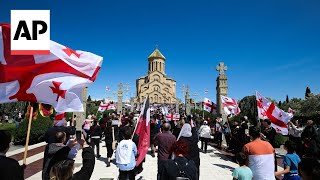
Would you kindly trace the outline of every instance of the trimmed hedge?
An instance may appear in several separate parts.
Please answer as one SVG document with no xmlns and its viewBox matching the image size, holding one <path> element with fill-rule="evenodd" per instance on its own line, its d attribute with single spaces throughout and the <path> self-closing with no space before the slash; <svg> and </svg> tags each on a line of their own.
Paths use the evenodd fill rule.
<svg viewBox="0 0 320 180">
<path fill-rule="evenodd" d="M 12 136 L 14 135 L 16 127 L 15 123 L 2 123 L 4 124 L 0 124 L 0 130 L 5 130 L 10 132 Z"/>
<path fill-rule="evenodd" d="M 40 115 L 38 115 L 37 119 L 32 121 L 31 129 L 30 132 L 29 145 L 38 143 L 44 141 L 44 137 L 45 133 L 53 124 L 53 120 L 52 120 L 48 117 L 43 117 Z M 14 142 L 15 144 L 24 145 L 26 141 L 27 132 L 28 128 L 28 121 L 29 120 L 25 119 L 24 120 L 21 124 L 17 130 L 15 134 L 15 138 Z"/>
</svg>

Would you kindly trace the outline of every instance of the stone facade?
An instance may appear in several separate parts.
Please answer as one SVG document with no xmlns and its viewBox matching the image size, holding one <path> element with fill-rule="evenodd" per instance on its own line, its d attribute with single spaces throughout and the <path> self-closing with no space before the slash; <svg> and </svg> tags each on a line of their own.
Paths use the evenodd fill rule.
<svg viewBox="0 0 320 180">
<path fill-rule="evenodd" d="M 165 72 L 165 63 L 166 59 L 165 58 L 160 51 L 156 48 L 154 52 L 148 57 L 148 71 L 147 75 L 136 80 L 136 96 L 133 102 L 137 105 L 143 103 L 144 99 L 149 95 L 150 103 L 160 104 L 164 103 L 169 104 L 175 104 L 177 100 L 176 97 L 176 81 L 168 77 Z"/>
<path fill-rule="evenodd" d="M 217 84 L 216 88 L 217 96 L 216 94 L 217 102 L 218 114 L 223 114 L 223 112 L 224 112 L 222 108 L 221 99 L 220 95 L 227 96 L 228 96 L 228 89 L 227 76 L 223 72 L 227 70 L 227 66 L 226 65 L 225 67 L 223 62 L 220 62 L 218 66 L 216 67 L 217 69 L 215 70 L 219 71 L 219 75 L 216 80 Z"/>
</svg>

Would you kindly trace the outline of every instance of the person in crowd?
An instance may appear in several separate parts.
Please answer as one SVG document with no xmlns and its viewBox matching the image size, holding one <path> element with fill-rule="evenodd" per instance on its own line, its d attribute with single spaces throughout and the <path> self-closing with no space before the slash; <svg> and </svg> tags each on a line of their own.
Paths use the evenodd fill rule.
<svg viewBox="0 0 320 180">
<path fill-rule="evenodd" d="M 131 131 L 132 129 L 132 122 L 131 120 L 127 120 L 125 121 L 124 122 L 124 126 L 123 126 L 119 128 L 119 141 L 122 141 L 124 139 L 124 135 L 126 131 L 130 129 Z"/>
<path fill-rule="evenodd" d="M 155 157 L 155 149 L 156 149 L 153 141 L 155 136 L 156 136 L 156 133 L 157 135 L 159 131 L 158 126 L 156 122 L 156 118 L 151 118 L 150 127 L 150 139 L 151 155 L 153 157 Z"/>
<path fill-rule="evenodd" d="M 90 115 L 89 114 L 88 119 L 85 119 L 82 126 L 83 129 L 89 136 L 91 124 L 93 122 L 92 117 L 92 115 Z M 87 138 L 89 137 L 88 135 Z"/>
<path fill-rule="evenodd" d="M 48 150 L 44 156 L 45 157 L 43 162 L 42 179 L 45 180 L 49 180 L 49 173 L 48 168 L 52 158 L 54 157 L 55 153 L 59 151 L 61 149 L 66 146 L 64 143 L 66 140 L 66 133 L 64 132 L 57 132 L 56 135 L 56 143 L 52 143 L 47 145 L 48 146 Z M 67 143 L 67 147 L 68 145 L 71 149 L 71 150 L 68 155 L 69 160 L 74 158 L 76 154 L 78 149 L 75 150 L 77 151 L 72 151 L 73 148 L 77 148 L 74 146 L 73 145 L 76 140 L 74 139 L 70 139 Z"/>
<path fill-rule="evenodd" d="M 181 122 L 183 121 L 178 122 L 180 121 L 174 121 L 174 125 L 172 131 L 172 133 L 177 139 L 180 133 L 181 129 L 181 128 L 183 125 Z"/>
<path fill-rule="evenodd" d="M 189 115 L 186 120 L 186 122 L 183 126 L 177 140 L 180 141 L 181 141 L 187 144 L 188 148 L 187 154 L 185 156 L 187 159 L 192 160 L 193 160 L 196 166 L 197 170 L 197 174 L 199 175 L 200 173 L 199 169 L 200 165 L 200 157 L 198 145 L 198 133 L 196 128 L 193 123 L 191 116 Z"/>
<path fill-rule="evenodd" d="M 11 158 L 6 157 L 6 154 L 10 148 L 11 138 L 12 137 L 10 133 L 3 130 L 0 130 L 0 171 L 1 179 L 8 180 L 23 180 L 24 178 L 24 171 L 23 167 L 19 165 L 18 161 L 15 160 Z"/>
<path fill-rule="evenodd" d="M 50 180 L 88 180 L 90 179 L 94 169 L 95 163 L 95 158 L 93 149 L 87 144 L 84 136 L 82 134 L 80 142 L 79 140 L 80 147 L 82 148 L 82 167 L 79 172 L 74 173 L 74 160 L 71 160 L 67 158 L 68 153 L 75 144 L 75 143 L 69 145 L 64 147 L 57 152 L 55 154 L 50 162 L 48 170 L 50 170 Z"/>
<path fill-rule="evenodd" d="M 302 149 L 301 138 L 301 133 L 303 132 L 304 128 L 303 129 L 301 121 L 297 120 L 292 122 L 290 121 L 289 120 L 288 125 L 289 139 L 292 141 L 296 144 L 296 152 L 299 156 L 303 155 L 301 154 Z"/>
<path fill-rule="evenodd" d="M 107 167 L 110 167 L 111 159 L 111 158 L 113 154 L 113 149 L 112 144 L 114 140 L 114 134 L 112 125 L 112 121 L 110 120 L 109 119 L 106 123 L 106 126 L 104 132 L 105 138 L 105 142 L 107 150 Z"/>
<path fill-rule="evenodd" d="M 96 145 L 97 150 L 97 154 L 96 157 L 99 158 L 101 157 L 100 152 L 100 141 L 102 138 L 102 130 L 100 126 L 99 125 L 97 120 L 94 120 L 93 122 L 93 126 L 90 127 L 90 131 L 91 145 L 94 151 Z"/>
<path fill-rule="evenodd" d="M 137 154 L 137 148 L 135 144 L 131 139 L 132 132 L 129 128 L 124 134 L 124 138 L 118 145 L 116 151 L 116 163 L 119 169 L 119 180 L 126 180 L 129 176 L 129 180 L 135 180 L 135 171 L 134 169 L 136 165 L 136 161 L 135 158 Z"/>
<path fill-rule="evenodd" d="M 225 122 L 223 126 L 223 131 L 226 141 L 228 147 L 229 147 L 231 138 L 231 135 L 229 126 L 228 122 Z"/>
<path fill-rule="evenodd" d="M 195 164 L 193 160 L 189 160 L 185 157 L 189 148 L 187 144 L 182 141 L 178 141 L 172 145 L 172 150 L 171 150 L 175 155 L 175 157 L 172 161 L 171 159 L 166 161 L 163 166 L 163 169 L 160 175 L 160 180 L 174 180 L 181 179 L 198 180 L 199 178 L 197 171 L 198 173 L 198 171 Z"/>
<path fill-rule="evenodd" d="M 161 170 L 162 172 L 163 164 L 170 158 L 172 151 L 171 152 L 172 145 L 176 142 L 176 138 L 172 133 L 171 135 L 170 129 L 171 127 L 169 123 L 165 123 L 162 128 L 162 133 L 158 133 L 154 138 L 154 145 L 157 146 L 158 146 L 158 178 L 161 174 Z"/>
<path fill-rule="evenodd" d="M 208 127 L 208 122 L 206 121 L 204 121 L 202 126 L 199 129 L 199 135 L 201 142 L 201 148 L 202 152 L 207 153 L 207 146 L 208 142 L 211 138 L 211 130 L 209 126 Z"/>
<path fill-rule="evenodd" d="M 277 176 L 284 175 L 284 176 L 283 180 L 298 180 L 302 179 L 298 176 L 298 165 L 301 161 L 300 157 L 295 153 L 296 146 L 294 142 L 290 140 L 288 140 L 287 142 L 286 140 L 284 147 L 287 152 L 287 154 L 285 155 L 283 160 L 284 170 L 282 171 L 275 172 L 275 176 Z"/>
<path fill-rule="evenodd" d="M 247 166 L 246 165 L 246 161 L 247 159 L 245 154 L 241 152 L 237 154 L 236 155 L 236 161 L 239 165 L 241 167 L 234 169 L 234 170 L 232 174 L 233 178 L 233 180 L 251 180 L 253 176 L 251 169 Z"/>
<path fill-rule="evenodd" d="M 312 158 L 308 157 L 306 158 L 302 158 L 301 162 L 299 164 L 299 173 L 300 177 L 304 180 L 319 180 L 320 178 L 320 162 L 319 157 L 317 158 Z"/>
<path fill-rule="evenodd" d="M 250 127 L 249 132 L 249 134 L 252 140 L 252 142 L 246 144 L 243 149 L 243 153 L 246 155 L 247 159 L 247 163 L 248 167 L 252 170 L 253 176 L 253 180 L 274 180 L 275 178 L 274 174 L 275 168 L 275 151 L 271 144 L 269 142 L 261 140 L 260 137 L 260 128 L 258 127 Z"/>
<path fill-rule="evenodd" d="M 274 148 L 275 146 L 275 141 L 276 131 L 271 125 L 271 120 L 267 119 L 265 119 L 263 123 L 264 127 L 265 127 L 261 135 L 262 139 L 267 140 Z"/>
<path fill-rule="evenodd" d="M 301 151 L 302 157 L 315 157 L 319 158 L 320 156 L 320 135 L 316 128 L 312 125 L 307 125 L 301 134 L 301 139 L 303 143 L 302 148 L 302 153 Z"/>
<path fill-rule="evenodd" d="M 56 138 L 56 133 L 59 132 L 65 132 L 66 134 L 66 139 L 65 143 L 71 138 L 69 137 L 75 135 L 76 131 L 75 127 L 66 127 L 66 121 L 64 120 L 56 120 L 54 121 L 54 125 L 53 127 L 48 129 L 45 134 L 44 136 L 45 142 L 49 144 L 53 143 L 57 143 Z"/>
<path fill-rule="evenodd" d="M 222 121 L 220 117 L 219 116 L 216 120 L 215 127 L 215 137 L 218 149 L 219 148 L 221 148 L 222 142 L 222 134 L 223 130 L 222 128 L 221 121 Z"/>
</svg>

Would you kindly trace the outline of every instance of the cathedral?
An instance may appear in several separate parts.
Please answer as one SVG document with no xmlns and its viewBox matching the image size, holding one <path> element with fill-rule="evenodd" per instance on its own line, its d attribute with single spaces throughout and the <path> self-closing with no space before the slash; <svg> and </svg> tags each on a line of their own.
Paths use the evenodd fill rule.
<svg viewBox="0 0 320 180">
<path fill-rule="evenodd" d="M 148 58 L 148 71 L 147 75 L 136 80 L 136 96 L 134 100 L 134 104 L 139 104 L 143 103 L 144 99 L 149 95 L 150 103 L 157 104 L 163 104 L 161 103 L 170 104 L 175 104 L 177 100 L 176 97 L 176 81 L 166 75 L 165 70 L 165 63 L 166 59 L 159 50 L 157 47 L 151 54 Z"/>
</svg>

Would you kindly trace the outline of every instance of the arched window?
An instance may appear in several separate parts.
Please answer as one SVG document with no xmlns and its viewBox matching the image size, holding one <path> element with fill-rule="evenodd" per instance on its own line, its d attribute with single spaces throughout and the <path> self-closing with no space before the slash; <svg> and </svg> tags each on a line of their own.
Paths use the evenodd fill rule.
<svg viewBox="0 0 320 180">
<path fill-rule="evenodd" d="M 154 85 L 154 91 L 160 91 L 160 86 L 156 85 Z"/>
<path fill-rule="evenodd" d="M 158 95 L 156 93 L 154 96 L 154 102 L 158 102 Z"/>
<path fill-rule="evenodd" d="M 150 103 L 153 103 L 153 97 L 150 97 Z"/>
</svg>

